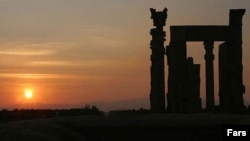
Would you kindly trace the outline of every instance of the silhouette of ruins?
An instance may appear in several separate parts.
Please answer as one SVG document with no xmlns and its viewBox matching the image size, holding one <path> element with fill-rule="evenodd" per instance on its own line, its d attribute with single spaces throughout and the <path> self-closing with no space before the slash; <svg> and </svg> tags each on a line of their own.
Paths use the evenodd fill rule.
<svg viewBox="0 0 250 141">
<path fill-rule="evenodd" d="M 229 19 L 229 25 L 221 25 L 223 26 L 214 25 L 170 26 L 170 34 L 171 38 L 169 46 L 166 47 L 166 51 L 164 51 L 165 32 L 163 31 L 163 27 L 167 18 L 167 11 L 166 7 L 163 11 L 156 12 L 156 10 L 151 8 L 151 17 L 153 20 L 155 28 L 151 29 L 152 40 L 150 44 L 152 51 L 151 60 L 152 64 L 151 69 L 151 91 L 150 96 L 151 110 L 158 113 L 165 110 L 165 99 L 164 95 L 165 91 L 164 60 L 164 55 L 167 54 L 168 73 L 167 111 L 173 113 L 190 113 L 201 112 L 202 108 L 201 106 L 200 89 L 200 64 L 194 64 L 193 58 L 187 56 L 187 47 L 186 42 L 203 42 L 205 53 L 204 58 L 205 62 L 206 96 L 206 111 L 213 113 L 215 108 L 214 99 L 214 63 L 213 65 L 214 57 L 213 50 L 215 41 L 224 41 L 219 47 L 219 108 L 222 113 L 240 113 L 244 108 L 243 94 L 245 93 L 245 87 L 243 84 L 242 43 L 242 19 L 246 9 L 234 9 L 230 10 Z"/>
</svg>

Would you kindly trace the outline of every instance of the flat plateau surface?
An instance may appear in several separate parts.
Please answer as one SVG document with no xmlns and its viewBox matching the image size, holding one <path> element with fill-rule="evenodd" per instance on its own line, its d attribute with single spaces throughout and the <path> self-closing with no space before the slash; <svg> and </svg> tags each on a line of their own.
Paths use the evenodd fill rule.
<svg viewBox="0 0 250 141">
<path fill-rule="evenodd" d="M 250 115 L 234 115 L 212 114 L 189 114 L 185 115 L 175 114 L 165 114 L 161 115 L 128 116 L 86 116 L 66 117 L 39 119 L 19 121 L 3 123 L 0 124 L 0 140 L 3 141 L 168 141 L 166 140 L 175 141 L 196 141 L 194 140 L 211 141 L 222 140 L 222 129 L 224 125 L 250 125 Z"/>
</svg>

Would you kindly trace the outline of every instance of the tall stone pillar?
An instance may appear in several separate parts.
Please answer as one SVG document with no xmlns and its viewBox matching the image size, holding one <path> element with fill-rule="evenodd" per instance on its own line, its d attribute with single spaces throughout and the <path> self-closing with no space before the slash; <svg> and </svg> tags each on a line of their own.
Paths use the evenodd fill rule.
<svg viewBox="0 0 250 141">
<path fill-rule="evenodd" d="M 228 57 L 232 57 L 230 56 L 228 56 L 230 50 L 228 44 L 225 42 L 219 45 L 219 80 L 219 101 L 220 109 L 221 113 L 228 113 L 231 111 L 231 107 L 232 105 L 230 104 L 231 98 L 232 97 L 229 89 L 230 86 L 228 82 L 230 81 L 229 76 L 230 78 L 229 70 L 229 66 L 228 68 L 230 62 L 228 61 Z"/>
<path fill-rule="evenodd" d="M 169 46 L 166 47 L 166 51 L 168 68 L 168 91 L 166 97 L 167 95 L 167 111 L 170 113 L 180 113 L 182 112 L 182 108 L 179 100 L 183 98 L 181 97 L 187 95 L 185 91 L 186 83 L 183 82 L 186 78 L 186 74 L 187 54 L 187 50 L 186 41 L 183 35 L 185 35 L 185 29 L 181 28 L 176 28 L 172 26 L 170 28 L 171 40 Z"/>
<path fill-rule="evenodd" d="M 151 110 L 156 113 L 161 113 L 165 111 L 165 68 L 164 70 L 165 65 L 164 61 L 165 51 L 164 46 L 165 36 L 166 36 L 164 31 L 163 30 L 163 26 L 165 26 L 165 22 L 167 17 L 167 11 L 166 7 L 163 11 L 158 12 L 157 13 L 155 9 L 152 8 L 150 9 L 151 13 L 151 18 L 153 19 L 154 25 L 156 28 L 151 29 L 150 35 L 151 34 L 152 35 L 152 39 L 151 44 L 150 42 L 152 52 L 151 57 L 151 64 L 152 62 L 151 69 L 151 87 L 150 98 Z"/>
<path fill-rule="evenodd" d="M 243 16 L 245 13 L 245 9 L 232 9 L 234 10 L 230 10 L 228 38 L 227 39 L 224 43 L 220 45 L 219 54 L 219 82 L 220 86 L 219 89 L 220 103 L 221 111 L 224 113 L 239 113 L 243 112 L 245 108 L 244 106 L 244 102 L 243 95 L 245 92 L 245 87 L 243 83 L 243 75 L 242 52 L 242 20 Z"/>
<path fill-rule="evenodd" d="M 214 108 L 214 68 L 213 64 L 214 58 L 213 50 L 214 46 L 213 47 L 214 42 L 212 41 L 204 41 L 205 51 L 206 51 L 205 58 L 205 63 L 206 83 L 206 107 L 208 112 L 213 112 Z"/>
<path fill-rule="evenodd" d="M 244 102 L 243 95 L 245 92 L 245 87 L 243 83 L 243 74 L 242 53 L 242 20 L 243 16 L 245 13 L 245 9 L 232 9 L 234 10 L 230 10 L 229 19 L 229 37 L 227 41 L 226 41 L 228 45 L 230 48 L 228 56 L 229 64 L 230 67 L 228 69 L 230 81 L 228 82 L 230 86 L 230 91 L 231 99 L 230 103 L 232 106 L 230 110 L 231 113 L 238 113 L 244 111 Z"/>
</svg>

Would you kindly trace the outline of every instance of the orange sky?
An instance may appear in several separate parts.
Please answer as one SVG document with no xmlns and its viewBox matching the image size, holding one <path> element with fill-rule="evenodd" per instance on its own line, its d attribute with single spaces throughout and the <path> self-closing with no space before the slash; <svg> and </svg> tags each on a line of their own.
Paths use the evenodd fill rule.
<svg viewBox="0 0 250 141">
<path fill-rule="evenodd" d="M 1 96 L 0 101 L 0 109 L 10 105 L 23 103 L 66 104 L 70 104 L 87 103 L 93 101 L 110 101 L 125 100 L 141 98 L 148 98 L 150 89 L 150 74 L 149 69 L 150 65 L 150 61 L 149 57 L 151 52 L 149 46 L 151 38 L 149 32 L 153 25 L 150 15 L 149 8 L 154 7 L 161 10 L 165 7 L 169 8 L 166 29 L 167 35 L 165 45 L 169 44 L 169 25 L 228 25 L 229 11 L 230 8 L 246 8 L 246 13 L 243 20 L 244 80 L 247 91 L 245 97 L 245 101 L 250 101 L 250 97 L 248 93 L 250 82 L 249 78 L 250 68 L 248 60 L 250 60 L 250 42 L 249 38 L 250 32 L 250 6 L 248 0 L 222 0 L 218 2 L 217 0 L 203 1 L 192 0 L 188 1 L 182 0 L 147 0 L 143 1 L 123 0 L 88 0 L 84 1 L 78 0 L 42 0 L 38 1 L 30 0 L 22 0 L 16 1 L 0 0 L 0 74 L 0 92 Z M 202 43 L 188 44 L 195 47 L 188 47 L 188 54 L 194 57 L 196 63 L 203 64 L 201 72 L 202 83 L 201 94 L 204 98 L 204 49 Z M 24 90 L 28 88 L 33 89 L 33 98 L 28 100 L 24 98 Z M 218 86 L 215 86 L 216 90 L 214 94 L 218 95 Z M 214 52 L 216 57 L 218 50 L 215 48 Z M 215 75 L 217 75 L 216 71 L 217 67 L 215 65 Z"/>
</svg>

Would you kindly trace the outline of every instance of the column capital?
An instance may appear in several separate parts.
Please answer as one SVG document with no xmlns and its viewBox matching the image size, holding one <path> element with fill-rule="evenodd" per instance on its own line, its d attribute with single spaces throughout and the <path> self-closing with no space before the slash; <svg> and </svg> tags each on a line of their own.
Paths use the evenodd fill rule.
<svg viewBox="0 0 250 141">
<path fill-rule="evenodd" d="M 204 41 L 203 45 L 206 47 L 204 48 L 209 47 L 211 48 L 212 47 L 213 49 L 214 41 Z"/>
<path fill-rule="evenodd" d="M 206 51 L 205 58 L 204 56 L 205 60 L 214 60 L 214 56 L 213 51 L 214 46 L 212 45 L 214 45 L 214 41 L 204 41 L 203 45 L 204 43 L 204 47 Z"/>
</svg>

